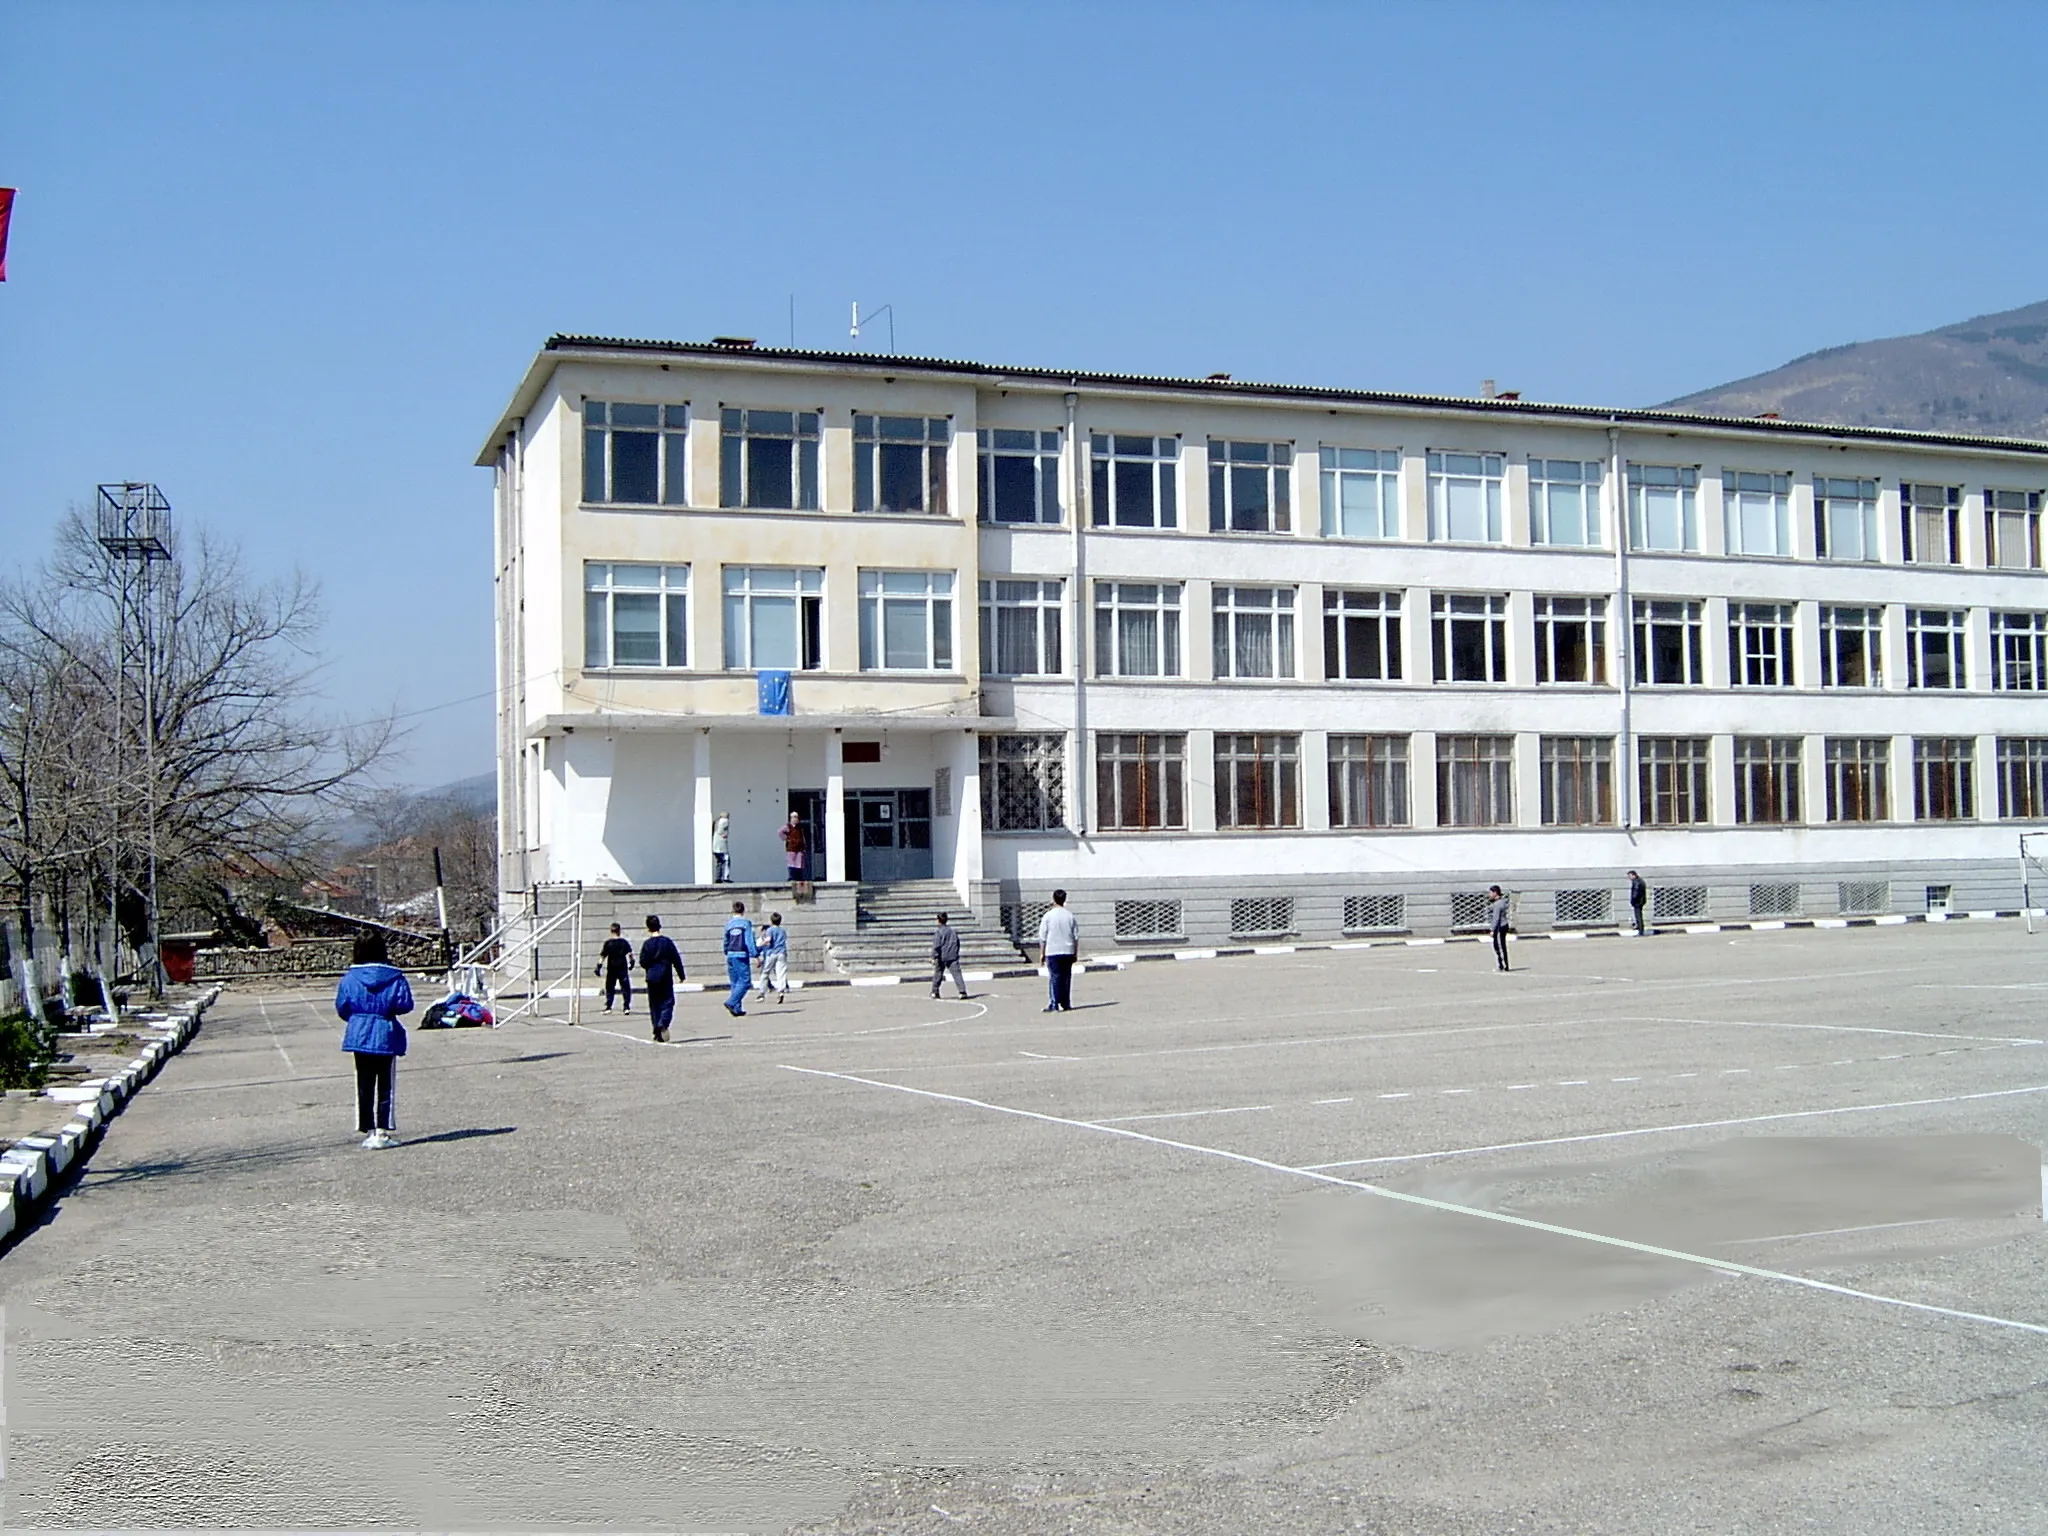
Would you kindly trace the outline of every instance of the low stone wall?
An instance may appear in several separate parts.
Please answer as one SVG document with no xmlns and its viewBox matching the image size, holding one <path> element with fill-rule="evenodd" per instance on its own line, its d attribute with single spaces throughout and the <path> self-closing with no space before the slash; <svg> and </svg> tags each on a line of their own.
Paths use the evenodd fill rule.
<svg viewBox="0 0 2048 1536">
<path fill-rule="evenodd" d="M 310 939 L 275 948 L 201 949 L 195 953 L 195 979 L 207 981 L 251 977 L 339 976 L 352 963 L 352 939 Z M 445 961 L 438 936 L 408 934 L 389 943 L 391 963 L 407 971 L 439 971 Z"/>
</svg>

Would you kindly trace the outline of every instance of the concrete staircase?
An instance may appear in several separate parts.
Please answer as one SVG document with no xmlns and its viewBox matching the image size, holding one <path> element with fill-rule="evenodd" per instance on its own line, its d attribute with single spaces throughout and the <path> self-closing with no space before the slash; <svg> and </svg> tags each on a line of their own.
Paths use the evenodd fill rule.
<svg viewBox="0 0 2048 1536">
<path fill-rule="evenodd" d="M 966 909 L 956 888 L 948 881 L 934 879 L 859 885 L 857 896 L 857 921 L 854 933 L 826 939 L 830 965 L 845 974 L 928 974 L 935 914 L 944 910 L 961 938 L 961 964 L 967 970 L 1009 969 L 1029 962 L 989 913 L 979 916 Z"/>
</svg>

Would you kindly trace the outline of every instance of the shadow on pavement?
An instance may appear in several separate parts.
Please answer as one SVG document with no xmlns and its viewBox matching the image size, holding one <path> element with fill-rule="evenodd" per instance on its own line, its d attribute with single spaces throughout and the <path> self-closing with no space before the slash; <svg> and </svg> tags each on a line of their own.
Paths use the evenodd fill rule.
<svg viewBox="0 0 2048 1536">
<path fill-rule="evenodd" d="M 499 1136 L 514 1133 L 517 1128 L 509 1126 L 457 1129 L 424 1136 L 405 1138 L 403 1145 L 412 1146 L 463 1141 L 470 1139 Z"/>
</svg>

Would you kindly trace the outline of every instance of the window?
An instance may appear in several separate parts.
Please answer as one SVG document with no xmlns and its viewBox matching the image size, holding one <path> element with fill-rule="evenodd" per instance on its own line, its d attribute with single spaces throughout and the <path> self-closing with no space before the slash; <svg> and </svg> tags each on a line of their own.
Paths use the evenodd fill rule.
<svg viewBox="0 0 2048 1536">
<path fill-rule="evenodd" d="M 1095 434 L 1091 440 L 1091 480 L 1092 522 L 1098 526 L 1176 528 L 1177 524 L 1176 475 L 1180 439 L 1171 437 Z"/>
<path fill-rule="evenodd" d="M 1816 548 L 1821 559 L 1875 561 L 1879 555 L 1877 511 L 1877 483 L 1873 480 L 1815 477 Z"/>
<path fill-rule="evenodd" d="M 1181 676 L 1180 583 L 1095 582 L 1095 669 L 1098 676 L 1129 677 L 1174 677 Z"/>
<path fill-rule="evenodd" d="M 1992 656 L 1992 685 L 1994 689 L 2012 691 L 2042 691 L 2048 688 L 2048 612 L 1994 612 L 1990 616 Z"/>
<path fill-rule="evenodd" d="M 1212 634 L 1214 674 L 1217 678 L 1271 678 L 1295 676 L 1294 588 L 1218 586 L 1213 589 L 1214 605 Z"/>
<path fill-rule="evenodd" d="M 1502 490 L 1504 455 L 1432 452 L 1427 455 L 1428 495 L 1428 536 L 1432 541 L 1495 542 L 1502 541 Z"/>
<path fill-rule="evenodd" d="M 1961 487 L 1907 483 L 1901 486 L 1902 546 L 1906 560 L 1913 563 L 1960 564 L 1960 541 Z"/>
<path fill-rule="evenodd" d="M 1880 738 L 1827 738 L 1824 747 L 1826 771 L 1826 815 L 1829 822 L 1875 822 L 1887 819 L 1888 792 L 1887 787 L 1890 739 Z"/>
<path fill-rule="evenodd" d="M 979 583 L 980 609 L 981 665 L 983 673 L 998 676 L 1057 675 L 1062 672 L 1061 619 L 1063 584 L 1060 580 L 997 580 Z"/>
<path fill-rule="evenodd" d="M 2048 738 L 2001 738 L 1997 742 L 1999 813 L 2001 818 L 2011 820 L 2048 818 Z"/>
<path fill-rule="evenodd" d="M 989 522 L 1059 524 L 1062 520 L 1060 493 L 1061 432 L 996 428 L 981 430 L 979 468 L 982 519 Z"/>
<path fill-rule="evenodd" d="M 1961 610 L 1933 609 L 1908 609 L 1906 614 L 1907 632 L 1908 687 L 1918 689 L 1961 689 L 1966 687 L 1964 653 L 1966 614 Z"/>
<path fill-rule="evenodd" d="M 983 736 L 980 741 L 982 827 L 991 831 L 1044 831 L 1064 828 L 1065 763 L 1066 737 L 1059 733 Z"/>
<path fill-rule="evenodd" d="M 1402 527 L 1399 487 L 1399 455 L 1397 451 L 1327 447 L 1321 448 L 1322 533 L 1327 537 L 1400 539 Z"/>
<path fill-rule="evenodd" d="M 818 454 L 820 413 L 726 408 L 721 411 L 721 506 L 792 510 L 816 510 L 818 506 Z"/>
<path fill-rule="evenodd" d="M 1790 475 L 1723 469 L 1722 481 L 1726 552 L 1731 555 L 1784 557 L 1793 554 L 1790 533 Z"/>
<path fill-rule="evenodd" d="M 815 670 L 822 667 L 822 569 L 807 569 L 727 566 L 723 572 L 725 667 L 735 669 Z"/>
<path fill-rule="evenodd" d="M 688 665 L 687 633 L 688 566 L 585 563 L 585 668 L 630 667 L 682 668 Z"/>
<path fill-rule="evenodd" d="M 1406 736 L 1332 735 L 1328 738 L 1330 821 L 1334 828 L 1371 828 L 1405 826 L 1409 823 L 1408 775 L 1409 771 L 1409 742 Z"/>
<path fill-rule="evenodd" d="M 1102 830 L 1157 830 L 1185 828 L 1185 734 L 1101 734 L 1097 736 L 1097 821 Z"/>
<path fill-rule="evenodd" d="M 584 502 L 589 503 L 679 505 L 685 504 L 687 449 L 687 407 L 587 400 L 584 405 Z"/>
<path fill-rule="evenodd" d="M 1967 820 L 1974 815 L 1973 783 L 1975 743 L 1973 738 L 1916 738 L 1914 742 L 1914 791 L 1916 820 Z"/>
<path fill-rule="evenodd" d="M 1801 740 L 1797 737 L 1735 737 L 1734 742 L 1735 776 L 1735 820 L 1741 824 L 1793 824 L 1801 820 Z"/>
<path fill-rule="evenodd" d="M 1539 545 L 1597 547 L 1603 544 L 1600 497 L 1604 468 L 1601 462 L 1533 459 L 1529 460 L 1532 541 Z"/>
<path fill-rule="evenodd" d="M 1615 820 L 1613 778 L 1613 742 L 1605 737 L 1545 736 L 1540 739 L 1541 785 L 1541 813 L 1543 825 L 1611 825 Z"/>
<path fill-rule="evenodd" d="M 1290 444 L 1211 440 L 1208 446 L 1210 515 L 1212 531 L 1286 532 L 1291 529 L 1291 497 L 1292 449 Z"/>
<path fill-rule="evenodd" d="M 855 511 L 867 512 L 944 515 L 947 509 L 946 472 L 951 425 L 947 418 L 901 417 L 855 414 L 854 425 Z"/>
<path fill-rule="evenodd" d="M 859 572 L 861 670 L 949 671 L 953 665 L 953 573 L 947 572 L 863 570 Z"/>
<path fill-rule="evenodd" d="M 1606 683 L 1606 598 L 1537 596 L 1534 600 L 1537 683 L 1602 684 Z"/>
<path fill-rule="evenodd" d="M 1822 687 L 1882 688 L 1881 637 L 1883 611 L 1882 607 L 1823 607 L 1820 611 Z"/>
<path fill-rule="evenodd" d="M 1333 680 L 1393 681 L 1402 678 L 1402 593 L 1395 591 L 1324 589 L 1324 639 L 1326 676 Z"/>
<path fill-rule="evenodd" d="M 1630 465 L 1628 469 L 1630 548 L 1648 551 L 1685 552 L 1698 550 L 1697 467 Z"/>
<path fill-rule="evenodd" d="M 1513 825 L 1514 819 L 1512 760 L 1512 736 L 1439 735 L 1437 739 L 1437 784 L 1439 825 L 1472 827 Z"/>
<path fill-rule="evenodd" d="M 1434 593 L 1432 599 L 1433 676 L 1437 682 L 1506 682 L 1506 596 Z"/>
<path fill-rule="evenodd" d="M 1634 677 L 1638 685 L 1698 685 L 1704 682 L 1701 637 L 1701 605 L 1698 601 L 1638 599 L 1634 604 L 1635 638 Z"/>
<path fill-rule="evenodd" d="M 1987 489 L 1985 493 L 1986 545 L 1990 565 L 1997 568 L 2036 569 L 2041 567 L 2040 529 L 2041 492 Z"/>
<path fill-rule="evenodd" d="M 1218 732 L 1215 737 L 1215 810 L 1218 829 L 1263 829 L 1299 827 L 1299 737 L 1294 735 L 1230 734 Z"/>
<path fill-rule="evenodd" d="M 1794 628 L 1796 608 L 1790 604 L 1729 603 L 1729 645 L 1731 682 L 1738 687 L 1794 687 Z"/>
<path fill-rule="evenodd" d="M 1709 818 L 1710 759 L 1708 738 L 1693 737 L 1641 737 L 1638 744 L 1639 810 L 1644 826 L 1705 824 Z"/>
</svg>

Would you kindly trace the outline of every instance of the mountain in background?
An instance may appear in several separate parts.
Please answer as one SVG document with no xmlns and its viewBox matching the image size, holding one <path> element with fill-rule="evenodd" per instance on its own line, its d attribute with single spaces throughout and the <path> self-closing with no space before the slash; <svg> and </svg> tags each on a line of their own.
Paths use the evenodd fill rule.
<svg viewBox="0 0 2048 1536">
<path fill-rule="evenodd" d="M 2048 301 L 1909 336 L 1849 344 L 1807 354 L 1777 369 L 1668 402 L 1665 408 L 1737 417 L 1771 414 L 1802 422 L 1908 429 L 2048 440 Z"/>
</svg>

